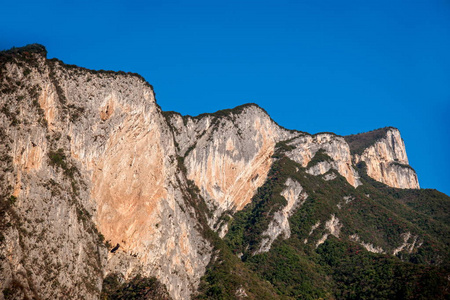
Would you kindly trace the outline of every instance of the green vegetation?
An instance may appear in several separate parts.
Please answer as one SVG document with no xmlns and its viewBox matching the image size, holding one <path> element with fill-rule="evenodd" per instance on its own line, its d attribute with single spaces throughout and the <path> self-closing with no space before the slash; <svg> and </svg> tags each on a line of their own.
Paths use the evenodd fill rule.
<svg viewBox="0 0 450 300">
<path fill-rule="evenodd" d="M 5 103 L 0 110 L 0 114 L 1 112 L 10 122 L 10 126 L 16 126 L 22 122 L 18 119 L 19 113 L 16 109 L 16 111 L 11 111 L 11 110 Z"/>
<path fill-rule="evenodd" d="M 42 45 L 38 44 L 34 43 L 36 44 L 31 44 L 21 47 L 12 47 L 11 49 L 7 50 L 0 51 L 0 56 L 7 55 L 23 54 L 32 53 L 36 53 L 45 56 L 47 55 L 47 51 L 45 47 Z"/>
<path fill-rule="evenodd" d="M 70 162 L 68 160 L 64 152 L 64 149 L 60 148 L 56 151 L 52 150 L 50 150 L 48 154 L 49 160 L 49 164 L 57 168 L 61 168 L 63 171 L 64 175 L 68 176 L 69 178 L 73 179 L 75 175 L 79 174 L 79 172 L 75 165 L 74 165 Z"/>
<path fill-rule="evenodd" d="M 332 161 L 331 157 L 327 154 L 325 150 L 321 149 L 319 150 L 318 150 L 314 156 L 308 164 L 306 168 L 308 169 L 309 168 L 315 165 L 320 162 L 329 161 L 331 162 Z"/>
<path fill-rule="evenodd" d="M 86 110 L 82 107 L 79 107 L 72 104 L 69 104 L 67 107 L 69 113 L 69 117 L 71 122 L 75 122 L 79 120 L 85 111 Z"/>
<path fill-rule="evenodd" d="M 277 294 L 269 283 L 261 280 L 258 275 L 250 270 L 247 265 L 242 262 L 232 253 L 223 240 L 218 237 L 216 233 L 210 231 L 211 237 L 211 241 L 214 247 L 212 260 L 208 266 L 206 273 L 202 278 L 198 294 L 194 299 L 236 299 L 236 293 L 239 289 L 243 288 L 250 299 L 278 299 Z"/>
<path fill-rule="evenodd" d="M 221 110 L 211 113 L 204 113 L 190 118 L 197 119 L 201 119 L 208 116 L 216 118 L 232 118 L 233 113 L 235 115 L 242 113 L 246 108 L 252 107 L 256 107 L 262 110 L 267 114 L 267 112 L 256 104 L 254 103 L 248 103 L 236 107 L 231 109 L 225 109 Z"/>
<path fill-rule="evenodd" d="M 446 278 L 450 271 L 449 267 L 430 266 L 405 262 L 389 255 L 376 254 L 365 251 L 361 246 L 331 237 L 316 250 L 320 256 L 319 263 L 329 269 L 335 284 L 333 289 L 335 296 L 339 299 L 448 299 L 450 285 Z"/>
<path fill-rule="evenodd" d="M 415 172 L 415 171 L 411 166 L 407 164 L 403 164 L 398 162 L 392 162 L 391 165 L 394 165 L 402 168 L 406 168 L 411 170 Z"/>
<path fill-rule="evenodd" d="M 89 74 L 95 74 L 108 75 L 113 77 L 118 75 L 123 76 L 128 76 L 135 77 L 142 81 L 144 85 L 148 87 L 152 90 L 154 94 L 153 86 L 146 81 L 144 77 L 139 74 L 131 72 L 126 72 L 119 70 L 120 71 L 106 70 L 95 70 L 89 69 L 72 64 L 66 64 L 62 61 L 56 58 L 52 58 L 45 61 L 51 66 L 51 67 L 55 69 L 59 67 L 66 70 L 70 70 L 81 71 L 85 72 Z M 87 82 L 92 81 L 88 77 Z"/>
</svg>

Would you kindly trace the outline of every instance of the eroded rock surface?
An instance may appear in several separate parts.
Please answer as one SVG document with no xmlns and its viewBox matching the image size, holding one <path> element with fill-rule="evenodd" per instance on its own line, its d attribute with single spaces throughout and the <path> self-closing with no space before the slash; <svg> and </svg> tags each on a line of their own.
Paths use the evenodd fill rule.
<svg viewBox="0 0 450 300">
<path fill-rule="evenodd" d="M 307 167 L 308 163 L 312 160 L 317 152 L 322 149 L 332 160 L 328 162 L 321 162 L 316 165 L 311 167 L 308 171 L 310 174 L 319 175 L 326 173 L 331 168 L 337 170 L 352 186 L 356 187 L 361 184 L 359 177 L 359 175 L 352 165 L 352 158 L 349 146 L 342 137 L 327 133 L 312 135 L 314 136 L 304 134 L 288 142 L 288 145 L 295 148 L 287 153 L 288 157 L 305 167 Z"/>
<path fill-rule="evenodd" d="M 272 157 L 276 143 L 289 138 L 295 134 L 278 126 L 262 109 L 252 104 L 238 107 L 229 111 L 220 111 L 214 114 L 207 114 L 196 117 L 183 117 L 177 114 L 170 114 L 169 119 L 175 133 L 175 138 L 180 150 L 180 155 L 184 157 L 183 161 L 187 171 L 187 178 L 191 180 L 200 188 L 201 194 L 213 212 L 213 216 L 210 221 L 213 228 L 222 212 L 240 210 L 249 202 L 255 193 L 256 189 L 264 183 L 272 163 Z"/>
<path fill-rule="evenodd" d="M 285 184 L 285 188 L 280 194 L 286 199 L 287 203 L 285 207 L 282 210 L 275 212 L 273 218 L 269 224 L 267 230 L 263 232 L 262 236 L 264 237 L 261 242 L 260 248 L 254 253 L 256 254 L 261 253 L 269 251 L 272 244 L 276 239 L 279 235 L 283 234 L 283 238 L 286 239 L 290 237 L 291 232 L 288 218 L 292 215 L 297 208 L 302 205 L 307 198 L 308 197 L 307 193 L 303 191 L 303 187 L 296 181 L 288 177 Z"/>
<path fill-rule="evenodd" d="M 3 179 L 2 186 L 11 187 L 10 194 L 18 198 L 7 217 L 18 219 L 4 232 L 7 247 L 0 249 L 7 259 L 3 265 L 6 285 L 19 285 L 25 294 L 48 298 L 58 298 L 62 295 L 78 298 L 96 299 L 100 293 L 103 275 L 113 271 L 122 273 L 126 279 L 137 274 L 156 276 L 166 286 L 174 299 L 188 299 L 197 286 L 209 260 L 209 244 L 197 229 L 198 222 L 185 202 L 186 178 L 178 170 L 177 153 L 172 132 L 155 101 L 152 88 L 144 80 L 134 75 L 109 72 L 95 72 L 76 67 L 69 67 L 58 61 L 46 60 L 44 55 L 31 53 L 29 57 L 15 56 L 2 65 L 3 87 L 14 84 L 21 74 L 28 73 L 21 86 L 12 86 L 10 92 L 2 95 L 0 104 L 7 109 L 14 109 L 15 124 L 10 123 L 7 116 L 2 115 L 2 128 L 10 149 L 5 149 L 12 158 L 12 171 Z M 103 238 L 117 248 L 112 254 L 102 243 Z"/>
<path fill-rule="evenodd" d="M 417 176 L 414 170 L 409 165 L 404 143 L 397 128 L 388 128 L 384 136 L 378 140 L 372 145 L 367 148 L 360 154 L 354 154 L 354 163 L 364 162 L 366 163 L 368 175 L 374 179 L 392 187 L 403 188 L 412 188 L 416 189 L 420 188 Z"/>
<path fill-rule="evenodd" d="M 0 179 L 1 213 L 0 220 L 1 290 L 14 290 L 13 298 L 31 297 L 46 299 L 70 298 L 77 299 L 98 299 L 104 277 L 110 274 L 120 274 L 126 281 L 139 274 L 148 277 L 156 276 L 165 286 L 173 299 L 189 299 L 196 289 L 210 259 L 212 246 L 203 233 L 208 226 L 224 237 L 228 226 L 222 217 L 243 209 L 266 180 L 274 159 L 273 155 L 278 142 L 287 145 L 287 156 L 305 168 L 309 174 L 333 181 L 340 173 L 354 188 L 362 184 L 354 164 L 365 161 L 369 176 L 390 186 L 405 188 L 419 188 L 416 173 L 409 167 L 403 142 L 398 131 L 391 128 L 375 142 L 352 154 L 352 144 L 342 137 L 327 133 L 313 135 L 284 129 L 275 123 L 264 110 L 253 104 L 243 105 L 234 109 L 192 117 L 170 112 L 162 112 L 156 103 L 152 87 L 138 75 L 121 72 L 93 71 L 46 59 L 45 47 L 35 51 L 22 51 L 0 54 Z M 289 217 L 307 196 L 299 182 L 289 178 L 282 193 L 288 204 L 275 214 L 266 232 L 259 252 L 267 251 L 278 236 L 290 237 Z M 325 223 L 324 234 L 317 244 L 323 243 L 330 234 L 339 237 L 342 224 L 334 214 Z M 417 238 L 405 236 L 405 241 L 393 254 L 417 247 Z M 195 196 L 206 205 L 205 211 L 200 211 L 191 199 Z M 239 289 L 235 296 L 244 298 L 247 291 Z M 328 156 L 325 160 L 318 160 L 319 150 Z M 202 224 L 200 214 L 204 214 L 208 224 Z M 311 230 L 310 234 L 320 226 L 319 221 Z"/>
</svg>

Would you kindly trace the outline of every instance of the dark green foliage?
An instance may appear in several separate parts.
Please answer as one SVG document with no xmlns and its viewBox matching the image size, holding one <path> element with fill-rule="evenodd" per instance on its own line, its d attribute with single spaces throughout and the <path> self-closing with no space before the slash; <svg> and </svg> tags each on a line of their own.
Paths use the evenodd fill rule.
<svg viewBox="0 0 450 300">
<path fill-rule="evenodd" d="M 23 72 L 23 74 L 25 77 L 29 75 L 31 72 L 32 71 L 28 68 L 26 68 Z"/>
<path fill-rule="evenodd" d="M 293 241 L 281 243 L 276 241 L 269 252 L 249 257 L 246 262 L 248 265 L 264 279 L 270 282 L 274 287 L 279 295 L 283 295 L 293 299 L 308 299 L 331 298 L 331 282 L 327 279 L 327 275 L 323 268 L 315 263 L 314 259 L 307 255 L 302 251 L 298 251 L 303 247 L 297 244 Z"/>
<path fill-rule="evenodd" d="M 325 150 L 321 149 L 316 152 L 316 153 L 309 163 L 308 162 L 307 168 L 309 168 L 315 165 L 320 162 L 327 161 L 332 161 L 331 157 L 327 154 Z"/>
<path fill-rule="evenodd" d="M 194 208 L 195 212 L 192 216 L 198 220 L 199 224 L 198 229 L 213 247 L 213 257 L 208 266 L 207 272 L 202 278 L 197 295 L 193 298 L 198 299 L 236 299 L 235 293 L 238 289 L 243 288 L 250 299 L 278 299 L 276 293 L 268 282 L 263 281 L 235 256 L 224 241 L 219 237 L 217 233 L 211 230 L 207 220 L 212 217 L 211 213 L 207 207 L 205 201 L 200 195 L 200 191 L 193 181 L 187 180 L 186 184 L 179 182 L 183 188 L 184 198 L 190 207 Z"/>
<path fill-rule="evenodd" d="M 46 62 L 49 67 L 49 77 L 52 83 L 56 90 L 58 97 L 59 101 L 64 105 L 67 101 L 64 90 L 59 83 L 59 81 L 57 78 L 56 71 L 58 60 L 54 59 L 49 59 L 51 60 L 46 60 Z"/>
<path fill-rule="evenodd" d="M 349 135 L 344 137 L 346 141 L 349 145 L 352 154 L 361 154 L 367 148 L 374 144 L 379 140 L 385 137 L 388 130 L 394 127 L 385 127 L 368 132 L 364 133 L 361 133 L 353 135 Z"/>
<path fill-rule="evenodd" d="M 450 284 L 445 277 L 449 274 L 450 269 L 444 267 L 420 265 L 404 262 L 392 256 L 370 253 L 358 245 L 331 237 L 316 250 L 319 255 L 319 263 L 324 266 L 329 267 L 335 283 L 334 291 L 337 299 L 447 299 L 450 295 Z"/>
<path fill-rule="evenodd" d="M 71 122 L 75 122 L 79 120 L 82 115 L 85 111 L 86 110 L 82 107 L 79 107 L 72 104 L 71 104 L 67 106 L 69 114 L 69 117 Z"/>
<path fill-rule="evenodd" d="M 236 213 L 231 227 L 227 236 L 227 240 L 232 250 L 236 253 L 244 253 L 246 248 L 249 253 L 255 251 L 263 237 L 262 234 L 267 228 L 274 213 L 286 205 L 286 200 L 280 194 L 287 178 L 283 170 L 283 160 L 280 161 L 276 161 L 269 172 L 268 177 L 264 185 L 259 188 L 252 200 L 243 210 Z"/>
<path fill-rule="evenodd" d="M 288 144 L 290 140 L 286 141 L 282 141 L 277 143 L 276 146 L 277 151 L 275 151 L 274 155 L 271 157 L 275 158 L 279 158 L 283 157 L 284 154 L 282 153 L 287 152 L 292 150 L 296 148 L 295 147 Z"/>
<path fill-rule="evenodd" d="M 66 157 L 64 153 L 64 150 L 60 148 L 56 151 L 49 151 L 48 156 L 50 160 L 50 164 L 53 166 L 62 167 L 60 168 L 66 169 L 67 168 Z"/>
<path fill-rule="evenodd" d="M 249 299 L 279 299 L 271 284 L 261 279 L 257 274 L 253 272 L 233 254 L 224 242 L 214 233 L 214 237 L 212 241 L 214 246 L 213 257 L 207 268 L 206 274 L 202 278 L 198 295 L 193 299 L 236 299 L 236 293 L 238 289 L 243 288 Z"/>
<path fill-rule="evenodd" d="M 25 289 L 21 282 L 16 279 L 14 279 L 10 282 L 8 287 L 4 288 L 2 292 L 5 300 L 20 299 L 23 297 Z"/>
<path fill-rule="evenodd" d="M 10 120 L 10 126 L 16 126 L 22 122 L 18 119 L 19 113 L 20 112 L 16 111 L 11 110 L 5 103 L 0 110 L 0 113 L 4 114 L 7 119 Z"/>
<path fill-rule="evenodd" d="M 118 71 L 106 70 L 94 70 L 81 67 L 71 64 L 66 64 L 62 61 L 56 58 L 51 58 L 53 59 L 48 59 L 47 62 L 50 66 L 57 67 L 57 66 L 67 70 L 76 70 L 83 71 L 90 74 L 97 74 L 108 75 L 112 77 L 119 75 L 122 76 L 128 76 L 135 77 L 139 79 L 147 86 L 152 90 L 154 94 L 153 86 L 146 81 L 144 77 L 139 74 L 131 72 Z M 89 79 L 88 77 L 87 82 L 91 81 L 90 77 Z"/>
<path fill-rule="evenodd" d="M 64 149 L 61 148 L 56 151 L 52 150 L 50 150 L 48 154 L 49 160 L 50 165 L 59 168 L 61 168 L 66 176 L 73 179 L 75 175 L 79 174 L 79 172 L 77 168 L 70 162 L 68 160 L 64 152 Z"/>
<path fill-rule="evenodd" d="M 140 300 L 167 300 L 171 299 L 168 293 L 167 288 L 154 277 L 142 277 L 139 275 L 127 282 L 121 283 L 121 277 L 116 274 L 109 274 L 104 280 L 100 299 L 105 300 L 133 300 L 131 299 Z"/>
<path fill-rule="evenodd" d="M 264 110 L 256 104 L 254 103 L 248 103 L 236 107 L 231 109 L 226 109 L 217 111 L 213 113 L 204 113 L 197 116 L 191 118 L 197 119 L 201 119 L 208 116 L 216 118 L 232 118 L 232 115 L 237 115 L 243 112 L 246 108 L 251 107 L 257 107 L 265 112 L 265 110 Z"/>
<path fill-rule="evenodd" d="M 416 212 L 421 213 L 438 221 L 443 222 L 449 225 L 450 221 L 448 217 L 450 214 L 450 208 L 449 197 L 443 193 L 433 189 L 422 189 L 418 190 L 414 189 L 410 190 L 406 189 L 395 189 L 387 187 L 383 189 L 401 203 L 406 205 Z"/>
<path fill-rule="evenodd" d="M 28 53 L 36 53 L 45 56 L 47 55 L 47 51 L 45 47 L 42 45 L 35 43 L 36 44 L 31 44 L 21 47 L 14 47 L 8 50 L 6 50 L 0 51 L 0 56 L 5 55 L 25 54 Z"/>
<path fill-rule="evenodd" d="M 9 197 L 9 201 L 10 205 L 14 205 L 17 199 L 17 197 L 12 195 Z"/>
</svg>

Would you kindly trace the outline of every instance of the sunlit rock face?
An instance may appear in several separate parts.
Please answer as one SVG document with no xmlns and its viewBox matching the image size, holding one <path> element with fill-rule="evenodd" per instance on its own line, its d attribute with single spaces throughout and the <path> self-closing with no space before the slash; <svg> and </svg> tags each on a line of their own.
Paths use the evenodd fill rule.
<svg viewBox="0 0 450 300">
<path fill-rule="evenodd" d="M 233 109 L 192 117 L 162 111 L 156 103 L 152 87 L 137 75 L 120 72 L 97 72 L 45 59 L 44 51 L 28 52 L 8 56 L 0 55 L 0 193 L 2 204 L 0 227 L 3 241 L 0 245 L 0 266 L 1 289 L 16 286 L 14 297 L 21 299 L 25 297 L 47 299 L 99 299 L 103 278 L 110 273 L 121 273 L 126 280 L 138 275 L 155 276 L 166 285 L 173 299 L 189 299 L 197 288 L 211 257 L 212 246 L 202 233 L 208 226 L 224 237 L 228 225 L 222 217 L 244 208 L 267 179 L 277 144 L 281 142 L 287 147 L 286 155 L 306 169 L 309 174 L 333 180 L 340 174 L 355 188 L 362 183 L 354 164 L 365 161 L 369 176 L 390 186 L 406 188 L 419 188 L 416 173 L 409 167 L 404 145 L 397 129 L 389 129 L 384 137 L 352 156 L 349 145 L 344 138 L 330 133 L 312 135 L 284 129 L 275 123 L 263 109 L 251 103 Z M 287 239 L 290 235 L 289 218 L 308 197 L 299 183 L 289 177 L 282 193 L 288 205 L 275 213 L 258 252 L 268 251 L 273 241 L 281 235 Z M 322 243 L 330 234 L 338 237 L 342 223 L 333 214 L 329 221 L 321 220 L 326 227 Z M 201 221 L 199 209 L 189 201 L 196 190 L 207 208 L 205 214 L 206 222 Z M 328 156 L 322 161 L 313 160 L 319 150 Z"/>
<path fill-rule="evenodd" d="M 285 189 L 280 193 L 286 200 L 288 204 L 279 211 L 275 212 L 273 218 L 269 224 L 267 230 L 262 233 L 263 238 L 261 242 L 260 247 L 254 254 L 266 252 L 270 250 L 272 243 L 276 240 L 278 236 L 282 234 L 284 239 L 290 238 L 291 231 L 288 218 L 295 212 L 295 210 L 305 202 L 308 196 L 301 185 L 296 181 L 288 177 L 285 184 Z"/>
<path fill-rule="evenodd" d="M 314 135 L 304 134 L 288 142 L 288 145 L 293 147 L 293 150 L 287 152 L 287 156 L 304 167 L 307 167 L 309 162 L 312 160 L 317 152 L 322 149 L 331 158 L 331 162 L 323 162 L 311 167 L 308 171 L 310 174 L 319 175 L 326 173 L 331 168 L 337 170 L 352 186 L 356 187 L 361 184 L 359 177 L 359 175 L 352 165 L 352 159 L 349 146 L 348 145 L 343 138 L 329 133 L 319 133 L 321 134 Z"/>
<path fill-rule="evenodd" d="M 404 143 L 401 137 L 399 130 L 394 128 L 389 128 L 384 137 L 375 142 L 374 144 L 364 150 L 361 155 L 357 154 L 354 155 L 354 162 L 357 163 L 362 161 L 366 163 L 368 175 L 374 179 L 392 187 L 403 188 L 412 188 L 416 189 L 420 188 L 417 176 L 414 170 L 409 165 Z"/>
<path fill-rule="evenodd" d="M 251 199 L 255 193 L 256 189 L 264 183 L 272 163 L 272 156 L 277 142 L 288 138 L 296 134 L 279 127 L 262 109 L 255 105 L 245 105 L 223 113 L 207 114 L 196 117 L 182 117 L 176 114 L 170 115 L 170 122 L 174 129 L 176 141 L 180 149 L 180 153 L 183 157 L 188 179 L 193 181 L 200 188 L 201 194 L 208 204 L 213 213 L 213 217 L 210 221 L 212 227 L 224 211 L 233 211 L 242 209 Z"/>
<path fill-rule="evenodd" d="M 18 215 L 29 222 L 28 226 L 38 233 L 30 238 L 20 235 L 20 228 L 12 227 L 6 231 L 7 247 L 1 250 L 10 260 L 4 277 L 6 281 L 22 280 L 17 275 L 20 269 L 31 274 L 24 286 L 24 294 L 36 293 L 45 298 L 57 298 L 63 295 L 79 298 L 96 299 L 100 292 L 103 275 L 109 272 L 120 272 L 127 278 L 138 274 L 156 277 L 167 286 L 172 297 L 176 299 L 188 299 L 195 289 L 209 261 L 209 244 L 196 229 L 197 220 L 192 218 L 184 199 L 185 178 L 179 172 L 172 132 L 155 101 L 152 88 L 142 79 L 133 75 L 110 72 L 95 72 L 75 67 L 68 67 L 57 61 L 48 61 L 42 55 L 30 54 L 33 64 L 29 65 L 21 61 L 12 61 L 2 66 L 2 71 L 7 77 L 16 79 L 27 70 L 26 84 L 14 88 L 10 94 L 1 97 L 1 104 L 13 108 L 17 98 L 24 98 L 18 105 L 17 117 L 22 123 L 14 126 L 2 119 L 2 125 L 11 141 L 10 149 L 3 150 L 12 156 L 13 170 L 1 185 L 12 187 L 10 193 L 18 198 L 17 207 Z M 55 262 L 46 262 L 35 252 L 36 244 L 43 252 L 52 251 Z M 110 254 L 99 240 L 98 232 L 111 244 L 120 247 Z M 53 268 L 39 265 L 67 261 L 68 267 Z M 45 285 L 56 286 L 57 282 L 65 282 L 62 289 L 49 289 Z M 35 240 L 41 231 L 44 237 L 42 242 Z M 30 282 L 40 287 L 39 292 Z M 55 162 L 49 157 L 54 154 Z"/>
</svg>

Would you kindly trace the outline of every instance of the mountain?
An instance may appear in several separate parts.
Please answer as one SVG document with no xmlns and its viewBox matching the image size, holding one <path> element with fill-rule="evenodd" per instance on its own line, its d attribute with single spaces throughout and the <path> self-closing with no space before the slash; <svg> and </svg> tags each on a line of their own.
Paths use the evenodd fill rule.
<svg viewBox="0 0 450 300">
<path fill-rule="evenodd" d="M 344 137 L 329 133 L 310 134 L 280 127 L 259 105 L 251 104 L 194 117 L 164 111 L 157 105 L 152 87 L 141 76 L 132 73 L 90 70 L 47 58 L 45 46 L 35 44 L 0 52 L 0 249 L 1 299 L 364 299 L 446 299 L 450 296 L 449 275 L 449 196 L 434 190 L 421 189 L 414 169 L 409 165 L 404 144 L 398 129 L 390 127 Z"/>
</svg>

